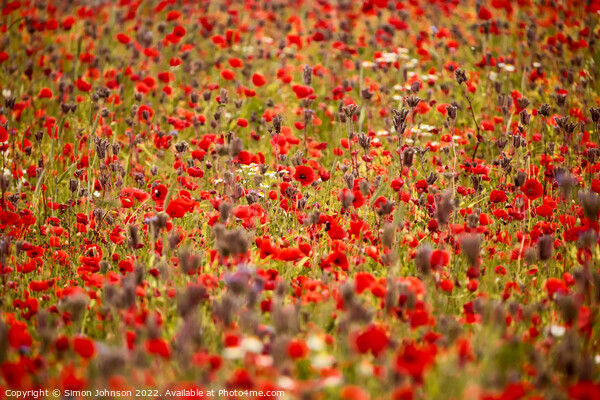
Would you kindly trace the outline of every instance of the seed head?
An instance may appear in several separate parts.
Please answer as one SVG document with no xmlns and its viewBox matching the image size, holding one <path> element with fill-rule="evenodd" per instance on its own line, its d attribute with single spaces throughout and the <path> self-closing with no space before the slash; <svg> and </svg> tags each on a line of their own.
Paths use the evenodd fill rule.
<svg viewBox="0 0 600 400">
<path fill-rule="evenodd" d="M 590 111 L 591 117 L 594 124 L 599 124 L 600 120 L 600 107 L 591 107 L 589 111 Z"/>
<path fill-rule="evenodd" d="M 549 104 L 545 103 L 543 104 L 542 104 L 538 110 L 538 113 L 546 118 L 550 116 L 551 112 L 551 108 Z"/>
<path fill-rule="evenodd" d="M 281 134 L 282 124 L 282 118 L 280 115 L 276 115 L 273 119 L 273 128 L 276 133 L 277 134 Z"/>
<path fill-rule="evenodd" d="M 411 92 L 416 94 L 419 91 L 421 87 L 421 83 L 419 81 L 415 81 L 411 84 L 410 88 Z"/>
<path fill-rule="evenodd" d="M 465 71 L 459 68 L 455 70 L 455 77 L 459 85 L 468 81 Z"/>
<path fill-rule="evenodd" d="M 75 179 L 70 179 L 69 184 L 69 190 L 73 193 L 75 193 L 78 189 L 79 181 Z"/>
<path fill-rule="evenodd" d="M 457 107 L 456 107 L 452 105 L 448 105 L 450 106 L 446 106 L 447 114 L 448 114 L 448 118 L 452 120 L 455 120 L 457 116 Z"/>
<path fill-rule="evenodd" d="M 412 94 L 406 98 L 405 101 L 408 107 L 412 109 L 416 108 L 418 105 L 422 100 L 418 97 L 413 94 Z"/>
<path fill-rule="evenodd" d="M 521 124 L 525 126 L 529 126 L 531 118 L 531 114 L 526 111 L 527 110 L 522 110 L 520 113 L 520 120 Z"/>
</svg>

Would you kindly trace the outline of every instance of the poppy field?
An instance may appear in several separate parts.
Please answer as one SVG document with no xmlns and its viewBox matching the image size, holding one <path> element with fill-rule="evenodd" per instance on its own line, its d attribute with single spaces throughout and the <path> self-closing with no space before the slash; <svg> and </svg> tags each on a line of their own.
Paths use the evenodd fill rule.
<svg viewBox="0 0 600 400">
<path fill-rule="evenodd" d="M 520 399 L 600 399 L 600 49 L 600 0 L 387 0 L 103 1 L 25 0 L 1 2 L 0 24 L 0 398 L 171 398 L 400 400 L 423 399 L 515 400 Z"/>
</svg>

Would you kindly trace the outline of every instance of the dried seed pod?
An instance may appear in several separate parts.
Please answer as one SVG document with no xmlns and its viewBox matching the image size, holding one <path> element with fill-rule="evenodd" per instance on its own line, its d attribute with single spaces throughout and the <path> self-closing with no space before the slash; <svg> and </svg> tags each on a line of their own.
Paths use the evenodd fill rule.
<svg viewBox="0 0 600 400">
<path fill-rule="evenodd" d="M 421 101 L 421 99 L 413 94 L 412 94 L 406 98 L 405 101 L 408 107 L 412 109 L 416 108 Z"/>
<path fill-rule="evenodd" d="M 538 113 L 542 116 L 547 118 L 550 117 L 551 113 L 551 107 L 549 104 L 545 103 L 543 104 L 542 104 L 538 110 Z"/>
<path fill-rule="evenodd" d="M 455 70 L 455 77 L 459 85 L 468 81 L 465 71 L 459 68 Z"/>
<path fill-rule="evenodd" d="M 450 106 L 446 106 L 447 114 L 448 114 L 448 118 L 452 120 L 455 120 L 457 116 L 457 107 L 456 107 L 452 105 L 448 105 Z"/>
</svg>

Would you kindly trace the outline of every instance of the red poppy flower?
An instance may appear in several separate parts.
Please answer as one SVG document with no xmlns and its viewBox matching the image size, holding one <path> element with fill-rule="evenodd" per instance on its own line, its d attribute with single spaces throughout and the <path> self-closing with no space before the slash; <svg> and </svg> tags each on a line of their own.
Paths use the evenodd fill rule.
<svg viewBox="0 0 600 400">
<path fill-rule="evenodd" d="M 373 354 L 373 356 L 378 357 L 386 349 L 390 339 L 384 329 L 376 325 L 370 325 L 367 329 L 358 335 L 356 339 L 356 346 L 361 354 L 364 354 L 369 352 Z"/>
<path fill-rule="evenodd" d="M 308 353 L 309 349 L 305 342 L 301 340 L 297 339 L 292 339 L 288 344 L 287 349 L 288 355 L 293 359 L 297 359 L 305 357 Z"/>
<path fill-rule="evenodd" d="M 478 17 L 483 20 L 488 20 L 492 18 L 492 14 L 491 13 L 488 9 L 483 6 L 481 6 L 478 15 Z"/>
<path fill-rule="evenodd" d="M 395 368 L 397 373 L 408 375 L 419 381 L 422 379 L 425 369 L 434 362 L 432 353 L 426 347 L 419 347 L 415 344 L 409 343 L 400 352 L 396 360 Z"/>
<path fill-rule="evenodd" d="M 123 33 L 119 33 L 116 37 L 118 41 L 122 44 L 128 44 L 131 40 L 131 38 L 127 35 Z"/>
<path fill-rule="evenodd" d="M 232 80 L 235 78 L 235 74 L 232 70 L 226 69 L 225 69 L 221 72 L 221 76 L 226 80 Z"/>
<path fill-rule="evenodd" d="M 201 178 L 204 176 L 204 172 L 201 168 L 197 167 L 189 167 L 187 171 L 190 176 L 193 177 L 197 177 Z"/>
<path fill-rule="evenodd" d="M 305 256 L 303 252 L 298 248 L 284 248 L 286 249 L 281 249 L 278 254 L 278 259 L 282 261 L 295 261 L 300 259 L 304 257 Z"/>
<path fill-rule="evenodd" d="M 343 271 L 347 271 L 349 266 L 348 260 L 346 255 L 344 252 L 336 250 L 331 253 L 325 258 L 321 261 L 321 267 L 324 268 L 330 267 L 334 265 L 340 267 Z"/>
<path fill-rule="evenodd" d="M 155 339 L 150 339 L 146 341 L 146 349 L 149 354 L 158 355 L 164 358 L 169 358 L 171 354 L 171 349 L 169 344 L 166 340 L 161 338 Z"/>
<path fill-rule="evenodd" d="M 307 186 L 311 184 L 315 179 L 315 174 L 313 169 L 307 166 L 299 165 L 301 166 L 296 167 L 296 169 L 294 175 L 294 179 L 300 182 L 301 182 L 302 186 Z"/>
<path fill-rule="evenodd" d="M 543 188 L 541 184 L 537 180 L 533 179 L 527 179 L 525 183 L 521 188 L 521 190 L 528 198 L 528 199 L 532 201 L 539 198 L 543 195 Z"/>
<path fill-rule="evenodd" d="M 168 191 L 167 187 L 163 184 L 159 184 L 152 189 L 152 199 L 156 202 L 163 202 L 166 198 Z"/>
<path fill-rule="evenodd" d="M 266 80 L 261 74 L 255 73 L 252 77 L 252 82 L 255 86 L 259 87 L 263 86 L 266 82 Z"/>
<path fill-rule="evenodd" d="M 76 81 L 76 85 L 78 89 L 79 90 L 83 92 L 89 92 L 91 89 L 91 85 L 87 82 L 80 78 Z"/>
<path fill-rule="evenodd" d="M 78 336 L 73 339 L 73 347 L 74 351 L 82 357 L 88 359 L 93 357 L 95 353 L 95 346 L 93 341 L 89 338 L 81 336 Z"/>
<path fill-rule="evenodd" d="M 173 218 L 182 218 L 185 214 L 193 209 L 195 202 L 192 200 L 182 197 L 170 201 L 165 212 Z"/>
<path fill-rule="evenodd" d="M 45 98 L 52 98 L 53 95 L 51 89 L 47 88 L 42 88 L 40 91 L 39 96 L 38 96 L 40 99 Z"/>
</svg>

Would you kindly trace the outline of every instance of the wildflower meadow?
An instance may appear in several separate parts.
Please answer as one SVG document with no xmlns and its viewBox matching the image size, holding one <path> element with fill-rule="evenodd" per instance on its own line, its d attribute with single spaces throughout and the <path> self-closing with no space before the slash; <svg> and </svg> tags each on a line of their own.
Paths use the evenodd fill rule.
<svg viewBox="0 0 600 400">
<path fill-rule="evenodd" d="M 600 1 L 554 0 L 5 0 L 0 2 L 0 399 L 244 399 L 439 400 L 600 399 Z"/>
</svg>

